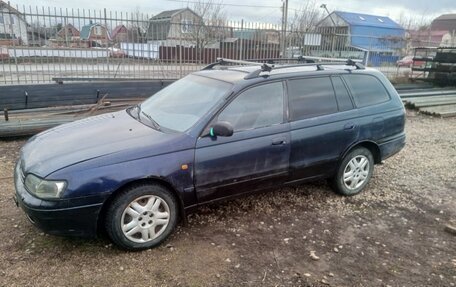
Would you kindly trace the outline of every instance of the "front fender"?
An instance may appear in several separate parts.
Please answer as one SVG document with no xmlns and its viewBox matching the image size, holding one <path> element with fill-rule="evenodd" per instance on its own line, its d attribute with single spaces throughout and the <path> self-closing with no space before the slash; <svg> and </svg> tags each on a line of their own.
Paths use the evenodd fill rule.
<svg viewBox="0 0 456 287">
<path fill-rule="evenodd" d="M 160 179 L 168 183 L 178 193 L 182 200 L 184 207 L 196 204 L 196 196 L 193 186 L 194 152 L 193 148 L 181 151 L 170 153 L 102 166 L 93 166 L 93 164 L 87 163 L 77 164 L 57 171 L 46 178 L 51 179 L 67 180 L 68 186 L 62 198 L 69 199 L 73 199 L 98 195 L 103 198 L 107 198 L 111 194 L 123 186 L 134 181 L 149 178 L 155 178 Z M 187 169 L 181 169 L 184 164 L 188 165 Z"/>
</svg>

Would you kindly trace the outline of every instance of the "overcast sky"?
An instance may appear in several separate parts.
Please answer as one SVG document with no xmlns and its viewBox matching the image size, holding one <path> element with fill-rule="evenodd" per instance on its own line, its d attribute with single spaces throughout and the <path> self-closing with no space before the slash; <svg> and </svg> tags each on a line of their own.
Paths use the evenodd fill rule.
<svg viewBox="0 0 456 287">
<path fill-rule="evenodd" d="M 325 3 L 330 11 L 334 10 L 338 10 L 388 16 L 396 20 L 402 15 L 408 16 L 433 18 L 441 14 L 450 13 L 456 13 L 456 0 L 315 0 L 318 5 Z M 60 8 L 75 8 L 98 9 L 106 8 L 113 11 L 133 12 L 139 8 L 142 12 L 152 15 L 159 13 L 160 11 L 190 6 L 193 5 L 191 3 L 175 2 L 176 0 L 79 0 L 72 1 L 64 0 L 9 0 L 13 6 L 19 5 L 20 9 L 22 5 L 43 6 L 48 6 Z M 282 0 L 246 0 L 242 1 L 236 0 L 214 0 L 226 4 L 224 10 L 230 20 L 239 20 L 243 19 L 250 22 L 268 22 L 276 24 L 280 22 L 281 12 L 279 8 L 282 4 Z M 290 15 L 294 13 L 294 9 L 298 9 L 308 0 L 289 0 Z M 260 6 L 269 6 L 267 7 L 246 7 L 232 6 L 229 4 Z M 196 0 L 188 0 L 191 2 Z"/>
</svg>

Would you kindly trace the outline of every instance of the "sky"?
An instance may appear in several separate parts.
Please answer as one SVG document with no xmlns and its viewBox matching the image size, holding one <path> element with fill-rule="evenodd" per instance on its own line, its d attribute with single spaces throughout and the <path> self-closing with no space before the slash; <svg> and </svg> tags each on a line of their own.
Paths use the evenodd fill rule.
<svg viewBox="0 0 456 287">
<path fill-rule="evenodd" d="M 388 16 L 397 21 L 401 18 L 423 18 L 432 19 L 442 14 L 451 13 L 456 13 L 456 0 L 362 0 L 289 0 L 289 15 L 294 14 L 295 9 L 301 8 L 305 1 L 315 1 L 316 5 L 326 4 L 329 11 L 337 10 L 379 15 L 380 16 Z M 32 7 L 39 6 L 63 8 L 107 9 L 112 11 L 133 12 L 138 10 L 149 15 L 154 15 L 159 13 L 160 11 L 181 8 L 191 6 L 193 0 L 189 0 L 190 3 L 180 0 L 78 0 L 74 1 L 62 0 L 9 0 L 12 6 L 18 5 L 21 9 L 23 5 Z M 279 24 L 281 17 L 281 10 L 282 0 L 212 0 L 224 4 L 224 11 L 230 20 L 244 20 L 250 22 L 257 22 Z M 256 7 L 236 6 L 230 4 L 241 5 L 250 5 Z"/>
</svg>

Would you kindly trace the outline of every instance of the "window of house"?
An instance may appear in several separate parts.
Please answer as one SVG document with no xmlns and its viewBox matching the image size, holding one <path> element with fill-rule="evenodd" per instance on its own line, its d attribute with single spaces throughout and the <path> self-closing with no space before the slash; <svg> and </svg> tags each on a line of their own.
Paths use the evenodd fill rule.
<svg viewBox="0 0 456 287">
<path fill-rule="evenodd" d="M 276 82 L 274 83 L 266 84 L 248 89 L 236 97 L 218 116 L 218 121 L 226 121 L 232 124 L 235 132 L 240 131 L 264 127 L 282 123 L 284 119 L 283 86 L 282 82 Z"/>
<path fill-rule="evenodd" d="M 385 87 L 383 85 L 376 77 L 368 75 L 353 75 L 345 75 L 343 76 L 349 87 L 353 96 L 356 106 L 359 108 L 373 105 L 388 101 L 390 98 Z"/>
<path fill-rule="evenodd" d="M 102 27 L 100 26 L 96 26 L 95 25 L 94 30 L 95 35 L 100 36 L 102 35 Z"/>
<path fill-rule="evenodd" d="M 0 15 L 0 24 L 4 24 L 4 16 L 2 15 Z"/>
<path fill-rule="evenodd" d="M 333 87 L 329 77 L 323 77 L 319 78 L 311 78 L 291 80 L 288 83 L 289 107 L 291 119 L 294 121 L 334 113 L 338 110 L 336 99 Z"/>
<path fill-rule="evenodd" d="M 193 21 L 191 20 L 182 20 L 181 23 L 181 32 L 184 33 L 188 33 L 192 32 Z"/>
<path fill-rule="evenodd" d="M 10 17 L 10 20 L 11 24 L 15 24 L 15 18 L 12 14 Z"/>
</svg>

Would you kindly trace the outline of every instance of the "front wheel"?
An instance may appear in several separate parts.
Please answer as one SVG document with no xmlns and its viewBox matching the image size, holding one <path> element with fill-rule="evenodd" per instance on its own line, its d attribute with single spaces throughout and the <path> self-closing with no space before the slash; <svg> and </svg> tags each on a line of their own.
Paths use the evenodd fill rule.
<svg viewBox="0 0 456 287">
<path fill-rule="evenodd" d="M 122 248 L 129 250 L 141 250 L 157 246 L 165 240 L 171 233 L 177 224 L 178 206 L 175 197 L 165 188 L 159 185 L 145 184 L 129 188 L 121 192 L 113 201 L 107 210 L 106 221 L 106 229 L 109 236 L 115 244 Z"/>
<path fill-rule="evenodd" d="M 336 192 L 346 196 L 351 196 L 360 193 L 368 183 L 373 174 L 374 162 L 372 154 L 369 150 L 363 147 L 358 147 L 347 154 L 342 161 L 334 178 L 331 179 L 331 185 Z"/>
</svg>

